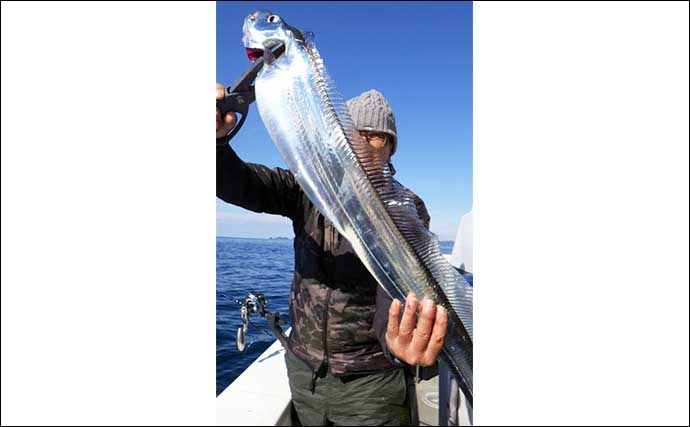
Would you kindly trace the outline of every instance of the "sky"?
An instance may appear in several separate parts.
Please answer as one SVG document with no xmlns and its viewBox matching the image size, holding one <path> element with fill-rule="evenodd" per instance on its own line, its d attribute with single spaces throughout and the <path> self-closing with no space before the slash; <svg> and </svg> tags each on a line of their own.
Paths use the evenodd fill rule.
<svg viewBox="0 0 690 427">
<path fill-rule="evenodd" d="M 397 171 L 396 178 L 423 199 L 431 216 L 431 230 L 443 240 L 454 240 L 461 216 L 472 209 L 472 2 L 217 2 L 216 60 L 216 80 L 226 86 L 231 86 L 250 64 L 241 41 L 243 17 L 257 10 L 268 9 L 296 28 L 315 33 L 315 43 L 337 88 L 346 100 L 374 88 L 384 94 L 395 113 L 398 136 L 398 148 L 392 160 Z M 217 213 L 216 232 L 218 236 L 251 237 L 293 236 L 290 220 L 279 216 L 251 212 L 216 199 Z M 274 167 L 286 167 L 263 125 L 254 103 L 243 127 L 230 143 L 242 160 Z"/>
</svg>

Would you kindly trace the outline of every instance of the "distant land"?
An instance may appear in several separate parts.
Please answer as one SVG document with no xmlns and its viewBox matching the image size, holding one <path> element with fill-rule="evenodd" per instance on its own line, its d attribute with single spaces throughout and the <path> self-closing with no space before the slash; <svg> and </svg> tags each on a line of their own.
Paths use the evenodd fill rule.
<svg viewBox="0 0 690 427">
<path fill-rule="evenodd" d="M 292 237 L 288 237 L 278 236 L 265 238 L 247 237 L 225 236 L 217 236 L 215 237 L 222 238 L 243 239 L 266 240 L 291 240 L 294 238 Z M 454 241 L 452 240 L 440 240 L 440 244 L 443 245 L 447 245 L 452 247 L 454 245 Z"/>
<path fill-rule="evenodd" d="M 217 235 L 216 238 L 231 239 L 241 239 L 262 240 L 293 240 L 293 237 L 284 237 L 280 236 L 272 237 L 247 237 L 229 236 Z"/>
</svg>

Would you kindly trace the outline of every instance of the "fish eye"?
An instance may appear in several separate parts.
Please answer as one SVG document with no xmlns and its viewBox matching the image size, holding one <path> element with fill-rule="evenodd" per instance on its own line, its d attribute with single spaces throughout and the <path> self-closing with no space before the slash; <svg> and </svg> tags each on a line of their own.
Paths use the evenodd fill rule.
<svg viewBox="0 0 690 427">
<path fill-rule="evenodd" d="M 267 17 L 267 22 L 272 23 L 278 22 L 280 18 L 276 15 L 271 15 Z"/>
</svg>

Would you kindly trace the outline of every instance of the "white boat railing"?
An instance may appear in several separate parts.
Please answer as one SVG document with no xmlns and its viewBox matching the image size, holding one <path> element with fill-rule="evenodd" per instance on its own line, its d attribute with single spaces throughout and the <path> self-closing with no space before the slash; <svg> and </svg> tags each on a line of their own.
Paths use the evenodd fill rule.
<svg viewBox="0 0 690 427">
<path fill-rule="evenodd" d="M 216 399 L 217 413 L 217 425 L 238 426 L 282 426 L 291 425 L 290 413 L 291 409 L 291 398 L 284 356 L 285 350 L 277 339 L 273 344 L 252 363 L 247 369 L 224 390 Z M 290 335 L 288 330 L 285 335 Z"/>
</svg>

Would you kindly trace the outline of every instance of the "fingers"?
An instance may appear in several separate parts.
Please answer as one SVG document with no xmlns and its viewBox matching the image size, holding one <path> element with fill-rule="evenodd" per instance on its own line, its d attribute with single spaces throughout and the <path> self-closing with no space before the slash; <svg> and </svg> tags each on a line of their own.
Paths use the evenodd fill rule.
<svg viewBox="0 0 690 427">
<path fill-rule="evenodd" d="M 414 332 L 411 347 L 412 351 L 416 353 L 424 353 L 430 340 L 435 317 L 436 317 L 436 306 L 433 300 L 425 298 L 422 302 L 420 313 L 417 323 L 417 326 Z"/>
<path fill-rule="evenodd" d="M 442 348 L 444 343 L 447 330 L 448 320 L 447 312 L 441 305 L 437 306 L 434 324 L 430 339 L 428 343 L 428 346 L 424 354 L 423 361 L 425 366 L 429 366 L 433 364 Z"/>
<path fill-rule="evenodd" d="M 400 323 L 398 336 L 398 340 L 404 345 L 411 340 L 416 321 L 416 314 L 418 303 L 415 293 L 410 293 L 407 298 L 402 319 Z"/>
<path fill-rule="evenodd" d="M 425 298 L 419 303 L 415 294 L 411 292 L 406 299 L 405 307 L 401 307 L 402 303 L 395 298 L 391 304 L 388 315 L 388 325 L 386 333 L 386 340 L 390 351 L 399 358 L 410 365 L 430 366 L 434 364 L 444 344 L 448 325 L 448 316 L 446 310 L 431 299 Z M 400 320 L 400 314 L 401 308 L 404 312 Z M 417 317 L 418 307 L 420 311 Z"/>
<path fill-rule="evenodd" d="M 216 111 L 216 138 L 221 138 L 228 134 L 232 128 L 236 125 L 237 121 L 237 117 L 235 113 L 231 112 L 226 113 L 221 121 L 221 113 L 217 106 Z M 223 85 L 219 83 L 216 83 L 216 100 L 222 100 L 225 96 L 225 89 Z"/>
<path fill-rule="evenodd" d="M 236 115 L 231 112 L 227 112 L 224 119 L 224 124 L 228 131 L 234 127 L 237 121 Z"/>
<path fill-rule="evenodd" d="M 236 121 L 236 116 L 234 113 L 230 112 L 226 114 L 223 123 L 221 123 L 220 118 L 220 112 L 217 107 L 216 112 L 216 138 L 221 138 L 226 136 L 235 125 L 237 120 Z"/>
<path fill-rule="evenodd" d="M 400 300 L 394 299 L 391 304 L 389 308 L 388 318 L 387 333 L 387 339 L 390 340 L 397 338 L 399 329 L 399 319 L 401 307 Z"/>
</svg>

